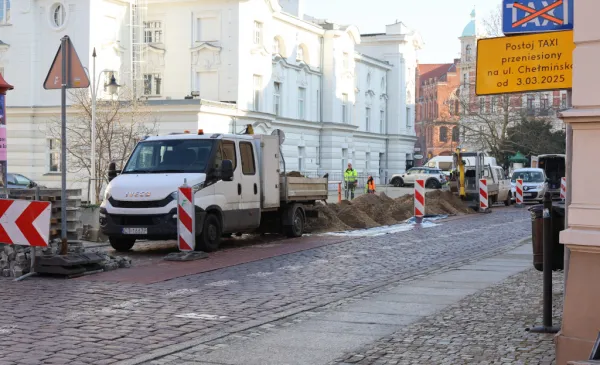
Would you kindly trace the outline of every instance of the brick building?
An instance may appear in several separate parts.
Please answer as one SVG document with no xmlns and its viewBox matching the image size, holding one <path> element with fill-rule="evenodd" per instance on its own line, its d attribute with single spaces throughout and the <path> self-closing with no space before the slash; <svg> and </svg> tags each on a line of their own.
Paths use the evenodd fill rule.
<svg viewBox="0 0 600 365">
<path fill-rule="evenodd" d="M 417 102 L 416 107 L 416 129 L 418 140 L 415 147 L 424 158 L 416 162 L 417 165 L 435 156 L 449 156 L 459 143 L 458 110 L 458 101 L 456 101 L 455 94 L 460 84 L 458 64 L 460 60 L 456 59 L 454 63 L 440 64 L 419 64 L 417 68 L 416 81 Z"/>
</svg>

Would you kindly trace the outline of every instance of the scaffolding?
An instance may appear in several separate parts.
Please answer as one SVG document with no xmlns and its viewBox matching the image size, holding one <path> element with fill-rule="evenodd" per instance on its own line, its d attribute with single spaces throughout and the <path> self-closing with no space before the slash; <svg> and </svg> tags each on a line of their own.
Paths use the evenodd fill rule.
<svg viewBox="0 0 600 365">
<path fill-rule="evenodd" d="M 132 87 L 133 97 L 138 98 L 144 95 L 144 76 L 146 72 L 147 64 L 147 45 L 145 41 L 145 30 L 147 19 L 148 4 L 146 0 L 131 0 L 130 11 L 130 23 L 129 21 L 131 50 L 130 61 L 130 80 Z"/>
</svg>

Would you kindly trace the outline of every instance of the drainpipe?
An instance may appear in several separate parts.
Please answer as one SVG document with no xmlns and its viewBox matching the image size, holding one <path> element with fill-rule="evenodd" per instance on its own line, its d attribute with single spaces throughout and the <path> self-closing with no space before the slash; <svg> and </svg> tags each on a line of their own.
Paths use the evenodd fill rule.
<svg viewBox="0 0 600 365">
<path fill-rule="evenodd" d="M 193 54 L 191 51 L 190 56 L 190 95 L 193 90 L 194 86 L 194 73 L 193 58 Z M 190 49 L 194 49 L 194 15 L 192 11 L 190 14 L 191 20 L 190 24 L 192 24 L 190 32 Z"/>
<path fill-rule="evenodd" d="M 318 117 L 321 125 L 321 129 L 319 131 L 319 153 L 318 157 L 319 165 L 318 170 L 321 170 L 321 174 L 323 172 L 322 165 L 322 159 L 323 149 L 322 145 L 323 129 L 323 100 L 324 94 L 323 96 L 323 91 L 324 79 L 323 81 L 324 73 L 324 36 L 320 36 L 320 69 L 321 73 L 320 78 L 320 87 L 319 98 L 318 102 L 320 107 L 319 108 L 319 113 Z"/>
<path fill-rule="evenodd" d="M 388 99 L 386 99 L 385 104 L 385 118 L 386 142 L 385 146 L 386 166 L 384 183 L 387 185 L 388 181 L 389 169 L 389 119 L 388 114 L 389 116 L 388 105 Z M 386 88 L 387 86 L 387 81 L 386 83 Z"/>
</svg>

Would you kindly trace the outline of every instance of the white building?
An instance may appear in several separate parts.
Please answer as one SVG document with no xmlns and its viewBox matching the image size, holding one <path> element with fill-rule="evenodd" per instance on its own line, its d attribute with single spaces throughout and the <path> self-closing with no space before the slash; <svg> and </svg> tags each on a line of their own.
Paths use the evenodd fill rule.
<svg viewBox="0 0 600 365">
<path fill-rule="evenodd" d="M 347 162 L 353 162 L 358 172 L 381 177 L 403 171 L 412 154 L 414 142 L 414 108 L 416 52 L 422 45 L 419 35 L 400 23 L 387 26 L 385 33 L 361 35 L 356 27 L 339 25 L 303 15 L 303 0 L 92 0 L 83 2 L 72 0 L 26 0 L 9 2 L 0 0 L 3 8 L 0 12 L 0 71 L 15 88 L 7 97 L 8 115 L 9 169 L 50 186 L 59 184 L 56 168 L 51 166 L 58 154 L 46 132 L 48 121 L 59 114 L 60 92 L 43 90 L 42 85 L 63 35 L 69 35 L 84 66 L 91 70 L 92 49 L 97 49 L 97 70 L 107 70 L 115 74 L 119 83 L 135 88 L 137 95 L 145 99 L 159 117 L 160 134 L 202 128 L 207 132 L 241 132 L 247 124 L 253 124 L 255 133 L 270 133 L 280 128 L 287 134 L 283 149 L 287 169 L 319 174 L 329 173 L 331 179 L 339 178 Z M 85 188 L 86 175 L 68 174 L 72 184 Z M 105 83 L 109 74 L 104 72 L 100 84 Z"/>
</svg>

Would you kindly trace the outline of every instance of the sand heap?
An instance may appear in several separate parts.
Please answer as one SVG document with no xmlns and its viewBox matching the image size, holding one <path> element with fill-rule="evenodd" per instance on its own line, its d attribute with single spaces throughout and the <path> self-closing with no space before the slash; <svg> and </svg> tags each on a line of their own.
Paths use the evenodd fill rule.
<svg viewBox="0 0 600 365">
<path fill-rule="evenodd" d="M 309 219 L 306 228 L 308 232 L 323 232 L 370 228 L 400 223 L 413 216 L 413 209 L 414 195 L 407 195 L 394 199 L 390 198 L 384 193 L 362 195 L 351 201 L 343 201 L 339 204 L 318 204 L 315 209 L 319 212 L 319 219 Z M 425 214 L 430 215 L 446 214 L 451 215 L 461 215 L 474 213 L 464 202 L 450 192 L 439 191 L 426 192 Z"/>
</svg>

